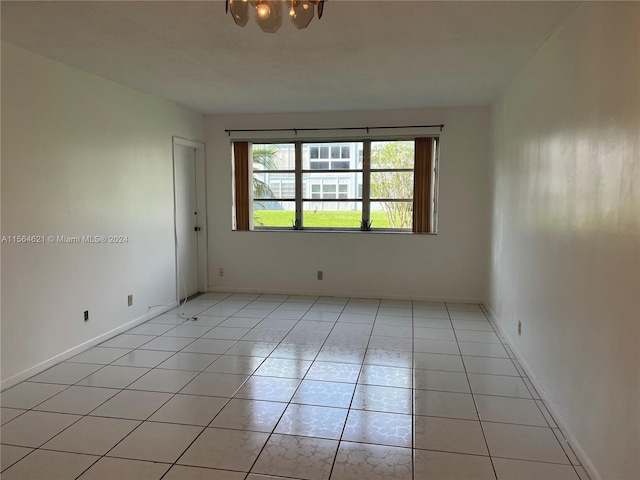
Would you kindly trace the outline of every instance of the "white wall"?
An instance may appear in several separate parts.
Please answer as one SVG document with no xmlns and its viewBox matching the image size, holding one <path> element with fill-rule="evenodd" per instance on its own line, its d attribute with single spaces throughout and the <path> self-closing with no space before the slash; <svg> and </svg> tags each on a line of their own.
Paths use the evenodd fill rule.
<svg viewBox="0 0 640 480">
<path fill-rule="evenodd" d="M 488 243 L 488 190 L 489 108 L 461 108 L 420 110 L 262 115 L 206 116 L 207 147 L 209 234 L 210 245 L 209 278 L 212 289 L 309 293 L 393 297 L 474 300 L 485 299 Z M 439 221 L 438 235 L 411 235 L 361 233 L 275 232 L 233 232 L 232 225 L 231 145 L 225 129 L 272 128 L 299 128 L 396 125 L 420 125 L 445 123 L 441 138 Z M 324 281 L 316 280 L 316 270 L 324 270 Z M 219 267 L 224 268 L 224 278 L 217 277 Z"/>
<path fill-rule="evenodd" d="M 149 305 L 164 304 L 175 301 L 175 263 L 173 217 L 172 135 L 195 139 L 203 138 L 203 117 L 163 101 L 3 43 L 2 52 L 2 235 L 128 235 L 128 243 L 119 245 L 59 244 L 18 245 L 2 244 L 2 388 L 38 372 L 54 357 L 147 314 Z M 134 294 L 134 306 L 127 307 L 127 294 Z M 83 322 L 83 310 L 90 310 L 90 322 Z"/>
<path fill-rule="evenodd" d="M 579 445 L 603 480 L 628 480 L 640 478 L 639 410 L 640 238 L 639 74 L 640 6 L 637 2 L 587 2 L 553 35 L 524 70 L 510 84 L 493 109 L 494 164 L 493 169 L 493 225 L 490 306 Z M 522 336 L 517 335 L 517 321 L 522 320 Z"/>
</svg>

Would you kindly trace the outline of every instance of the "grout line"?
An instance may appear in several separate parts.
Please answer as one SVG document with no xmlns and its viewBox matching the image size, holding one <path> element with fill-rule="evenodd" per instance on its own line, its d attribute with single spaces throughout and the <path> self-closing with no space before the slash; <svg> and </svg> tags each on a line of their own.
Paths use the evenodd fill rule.
<svg viewBox="0 0 640 480">
<path fill-rule="evenodd" d="M 522 378 L 533 399 L 536 400 L 541 400 L 540 396 L 528 377 L 527 378 L 526 376 Z"/>
<path fill-rule="evenodd" d="M 329 478 L 331 478 L 336 462 L 342 441 L 342 436 L 343 438 L 345 428 L 347 428 L 347 422 L 349 419 L 349 414 L 351 411 L 351 406 L 356 395 L 356 390 L 358 387 L 358 381 L 364 367 L 364 360 L 367 355 L 367 349 L 365 346 L 364 355 L 360 364 L 360 368 L 354 384 L 353 391 L 351 395 L 351 399 L 347 408 L 347 415 L 344 420 L 344 425 L 342 425 L 342 430 L 338 438 L 336 448 L 336 452 L 333 456 L 333 460 L 331 463 L 331 468 L 329 471 Z M 342 309 L 325 340 L 322 345 L 324 346 L 338 323 L 340 319 L 340 315 L 344 314 L 344 310 L 349 304 L 349 299 Z M 369 334 L 369 339 L 367 342 L 367 347 L 371 341 L 371 337 L 373 334 L 373 325 L 375 325 L 375 319 L 374 323 L 371 328 L 371 332 Z M 378 310 L 376 310 L 376 316 L 381 304 L 378 301 Z M 322 347 L 320 347 L 320 351 L 322 351 Z M 320 353 L 319 351 L 316 359 Z M 307 369 L 307 373 L 309 372 Z"/>
<path fill-rule="evenodd" d="M 290 398 L 286 403 L 286 407 L 284 408 L 282 413 L 274 425 L 266 440 L 252 464 L 245 478 L 250 474 L 258 461 L 265 448 L 273 436 L 278 425 L 284 416 L 292 401 L 298 391 L 308 372 L 318 356 L 331 332 L 337 323 L 337 319 L 333 322 L 333 326 L 330 330 L 311 363 L 309 367 L 302 378 L 298 379 L 298 384 Z M 325 303 L 318 303 L 321 297 L 319 296 L 313 304 L 306 310 L 304 314 L 289 331 L 289 333 L 295 328 L 311 310 L 316 305 L 323 304 Z M 282 341 L 278 344 L 278 345 L 282 344 Z M 308 437 L 311 438 L 318 438 L 316 437 Z M 285 403 L 284 401 L 279 403 Z M 337 448 L 336 453 L 337 455 Z M 335 462 L 335 455 L 334 460 Z"/>
<path fill-rule="evenodd" d="M 227 401 L 211 420 L 208 424 L 207 426 L 203 427 L 202 431 L 195 437 L 176 459 L 172 464 L 172 465 L 166 473 L 162 476 L 160 480 L 165 477 L 168 472 L 172 469 L 180 459 L 202 435 L 211 424 L 231 401 L 234 397 L 237 392 L 253 377 L 258 368 L 264 363 L 271 353 L 273 353 L 277 347 L 279 345 L 283 342 L 282 341 L 277 344 L 277 345 L 264 359 L 253 371 L 245 380 L 235 391 L 227 400 Z M 271 437 L 271 433 L 267 438 L 267 440 L 260 451 L 249 470 L 250 471 L 259 457 L 262 452 L 262 451 L 268 442 L 270 437 Z M 248 333 L 259 325 L 262 321 L 266 319 L 268 317 L 266 317 L 262 319 L 256 325 L 250 329 Z M 289 330 L 289 333 L 301 320 L 300 318 Z M 225 352 L 227 351 L 235 345 L 239 340 L 235 342 L 234 342 Z M 289 296 L 279 304 L 281 305 L 286 302 L 286 300 L 292 296 Z M 226 319 L 232 318 L 233 314 Z M 276 425 L 277 427 L 277 421 L 275 425 L 274 426 L 274 430 Z M 304 312 L 308 312 L 309 309 L 308 309 Z M 284 413 L 283 409 L 283 413 L 280 418 L 281 418 Z M 223 354 L 220 355 L 224 355 L 224 352 Z M 247 475 L 245 476 L 248 476 L 248 472 Z M 227 397 L 222 397 L 225 398 Z M 215 427 L 210 427 L 213 428 Z"/>
<path fill-rule="evenodd" d="M 475 407 L 476 413 L 483 437 L 489 460 L 490 460 L 494 476 L 497 480 L 497 473 L 489 447 L 483 423 L 481 419 L 478 407 L 475 396 L 472 389 L 471 384 L 469 379 L 466 365 L 464 361 L 464 358 L 461 353 L 462 364 L 465 371 L 465 377 L 467 381 L 473 402 Z M 454 334 L 458 348 L 459 346 L 457 335 L 454 329 Z M 449 312 L 448 306 L 444 303 L 447 310 Z"/>
<path fill-rule="evenodd" d="M 177 393 L 170 394 L 172 395 L 163 403 L 149 415 L 144 419 L 140 420 L 141 419 L 126 419 L 129 420 L 139 421 L 140 423 L 126 435 L 119 441 L 109 449 L 106 453 L 102 455 L 93 463 L 82 472 L 81 475 L 83 474 L 96 463 L 102 458 L 104 458 L 111 451 L 115 448 L 127 438 L 143 424 L 147 421 L 159 410 L 176 396 L 179 392 L 175 392 Z M 119 389 L 121 390 L 117 393 L 93 409 L 87 414 L 84 415 L 75 422 L 70 425 L 49 439 L 44 442 L 40 447 L 41 447 L 45 444 L 53 439 L 65 431 L 73 425 L 74 425 L 79 422 L 83 418 L 88 416 L 98 408 L 110 400 L 124 391 L 127 387 Z M 129 386 L 139 379 L 146 375 L 148 373 L 152 370 L 158 367 L 159 364 L 162 363 L 172 357 L 176 354 L 180 352 L 173 352 L 172 355 L 171 355 L 154 367 L 150 367 L 150 370 L 144 374 L 137 379 L 132 382 L 127 386 Z M 100 368 L 94 372 L 79 380 L 80 381 L 84 380 L 86 378 L 94 373 L 95 373 L 101 370 L 107 366 L 108 365 L 104 365 Z M 203 429 L 197 437 L 196 435 L 196 439 L 203 433 L 206 428 L 207 427 L 202 427 Z M 156 335 L 156 339 L 162 336 L 162 334 L 158 335 Z M 116 417 L 99 417 L 102 418 L 118 418 Z M 157 393 L 171 393 L 169 392 L 154 392 Z M 195 379 L 202 371 L 201 372 L 200 372 L 193 378 Z M 163 476 L 171 469 L 171 466 Z M 67 389 L 73 386 L 71 384 Z M 61 392 L 65 390 L 64 388 L 62 391 L 57 393 L 63 393 Z M 175 463 L 174 461 L 171 465 L 173 466 Z M 177 458 L 179 459 L 182 454 Z M 124 335 L 127 332 L 123 332 Z M 143 367 L 145 368 L 149 368 L 149 367 Z M 36 407 L 40 405 L 39 403 Z M 158 423 L 162 423 L 160 422 L 155 422 Z M 72 384 L 77 385 L 77 381 L 76 384 Z M 124 356 L 128 354 L 123 355 Z M 136 328 L 138 327 L 133 327 Z M 182 347 L 185 348 L 187 347 Z M 118 357 L 121 358 L 123 357 Z M 65 362 L 60 362 L 63 363 Z M 40 402 L 43 403 L 45 402 Z"/>
<path fill-rule="evenodd" d="M 591 480 L 586 470 L 583 466 L 574 466 L 574 469 L 580 480 Z"/>
<path fill-rule="evenodd" d="M 544 417 L 550 428 L 559 428 L 552 416 L 546 407 L 546 406 L 543 401 L 539 399 L 534 400 L 538 408 Z"/>
<path fill-rule="evenodd" d="M 569 443 L 568 443 L 560 429 L 554 428 L 552 430 L 563 450 L 569 459 L 571 465 L 576 466 L 581 466 L 581 463 L 575 454 Z"/>
<path fill-rule="evenodd" d="M 38 449 L 37 448 L 20 446 L 18 447 L 23 448 L 29 448 L 32 450 L 29 452 L 24 456 L 15 461 L 7 466 L 3 465 L 0 465 L 0 473 L 3 473 L 11 467 L 29 456 Z M 11 444 L 7 444 L 5 445 L 9 445 Z"/>
<path fill-rule="evenodd" d="M 506 338 L 502 333 L 499 326 L 490 320 L 489 322 L 493 324 L 505 350 L 510 354 L 510 358 L 512 362 L 521 375 L 522 380 L 525 381 L 525 385 L 529 390 L 529 383 L 532 387 L 537 396 L 539 396 L 528 376 L 513 353 L 513 352 Z M 538 427 L 541 428 L 550 428 L 556 439 L 558 444 L 565 455 L 570 465 L 572 464 L 571 458 L 563 446 L 560 440 L 554 432 L 554 426 L 559 429 L 553 417 L 542 400 L 534 398 L 535 403 L 548 425 L 547 427 Z M 483 305 L 482 307 L 483 311 L 487 314 Z M 533 395 L 533 392 L 529 392 Z M 571 451 L 573 453 L 572 448 Z"/>
<path fill-rule="evenodd" d="M 26 447 L 22 446 L 20 447 L 33 449 L 29 453 L 4 469 L 4 471 L 26 458 L 37 450 L 71 453 L 78 455 L 92 455 L 94 454 L 89 454 L 77 452 L 67 452 L 64 450 L 56 450 L 49 448 L 42 448 L 45 444 L 57 437 L 86 417 L 99 418 L 108 418 L 115 419 L 120 417 L 101 417 L 96 415 L 92 415 L 92 412 L 111 400 L 124 391 L 136 392 L 140 390 L 128 389 L 131 385 L 141 379 L 153 370 L 168 371 L 188 371 L 196 374 L 195 376 L 180 389 L 176 392 L 159 392 L 156 390 L 147 390 L 151 392 L 163 394 L 168 394 L 169 396 L 166 401 L 157 408 L 143 420 L 129 418 L 126 420 L 132 420 L 140 423 L 126 435 L 112 446 L 104 455 L 97 455 L 97 460 L 84 470 L 80 475 L 84 474 L 87 470 L 91 468 L 99 461 L 106 456 L 112 451 L 142 425 L 146 422 L 149 422 L 163 424 L 188 426 L 200 428 L 202 429 L 190 443 L 176 459 L 174 462 L 153 462 L 156 463 L 165 463 L 170 466 L 167 471 L 163 474 L 163 479 L 184 454 L 211 425 L 213 422 L 229 403 L 233 399 L 237 397 L 233 396 L 244 386 L 245 386 L 250 379 L 255 377 L 274 378 L 289 378 L 287 377 L 273 377 L 266 375 L 256 375 L 258 368 L 268 360 L 273 359 L 310 362 L 310 364 L 301 379 L 291 379 L 298 381 L 296 389 L 287 402 L 275 402 L 278 403 L 287 403 L 282 413 L 272 428 L 270 433 L 264 432 L 267 436 L 267 440 L 266 440 L 248 472 L 246 473 L 245 478 L 249 477 L 252 467 L 253 469 L 263 451 L 266 446 L 275 433 L 277 426 L 283 417 L 288 408 L 293 404 L 293 399 L 300 389 L 310 370 L 314 363 L 321 360 L 317 360 L 323 348 L 325 348 L 332 334 L 337 333 L 339 329 L 335 329 L 339 325 L 366 325 L 370 328 L 366 345 L 364 348 L 364 355 L 358 363 L 347 363 L 350 365 L 359 365 L 359 369 L 357 377 L 354 384 L 354 388 L 349 405 L 346 409 L 347 415 L 340 436 L 337 440 L 336 452 L 333 458 L 333 462 L 331 466 L 331 473 L 333 472 L 336 462 L 339 449 L 342 442 L 344 441 L 343 438 L 349 416 L 352 411 L 365 411 L 378 412 L 378 410 L 361 410 L 353 407 L 356 394 L 359 382 L 363 375 L 365 367 L 370 366 L 375 366 L 385 368 L 404 368 L 392 365 L 388 365 L 373 363 L 367 363 L 367 357 L 369 352 L 376 349 L 371 348 L 370 347 L 372 338 L 376 336 L 374 333 L 376 326 L 382 325 L 388 327 L 394 327 L 394 325 L 390 325 L 378 323 L 378 316 L 381 316 L 380 312 L 380 308 L 383 307 L 381 300 L 377 299 L 378 303 L 376 308 L 376 312 L 372 323 L 347 322 L 349 321 L 340 322 L 340 317 L 347 312 L 345 312 L 351 300 L 355 299 L 350 297 L 342 307 L 341 312 L 332 312 L 337 314 L 337 319 L 329 321 L 315 320 L 307 320 L 314 322 L 320 322 L 329 325 L 330 323 L 331 327 L 326 334 L 326 336 L 320 346 L 317 350 L 312 360 L 304 360 L 296 358 L 289 358 L 271 357 L 274 353 L 281 345 L 285 344 L 286 336 L 290 334 L 296 327 L 300 325 L 300 322 L 305 321 L 303 317 L 311 311 L 315 305 L 327 305 L 332 303 L 321 302 L 322 297 L 320 296 L 304 310 L 294 310 L 297 312 L 305 312 L 297 319 L 283 319 L 286 320 L 296 320 L 287 331 L 286 335 L 278 342 L 266 342 L 269 343 L 275 343 L 276 347 L 272 349 L 260 363 L 247 377 L 244 381 L 229 398 L 225 397 L 214 397 L 216 398 L 223 398 L 227 400 L 206 426 L 198 425 L 193 425 L 185 423 L 178 423 L 148 420 L 157 412 L 178 395 L 185 395 L 204 396 L 214 398 L 210 395 L 203 395 L 195 393 L 189 393 L 181 394 L 180 392 L 188 385 L 204 372 L 208 368 L 220 358 L 229 350 L 246 336 L 256 329 L 260 329 L 260 324 L 266 320 L 268 316 L 274 314 L 272 313 L 286 303 L 288 299 L 292 298 L 292 296 L 288 296 L 284 299 L 278 302 L 270 302 L 279 305 L 270 311 L 272 312 L 264 318 L 260 319 L 253 319 L 255 320 L 259 320 L 253 327 L 249 328 L 247 332 L 239 340 L 231 339 L 229 340 L 233 342 L 222 354 L 207 354 L 212 355 L 216 358 L 210 362 L 208 366 L 198 371 L 173 369 L 164 369 L 160 367 L 161 364 L 173 357 L 179 353 L 192 353 L 196 355 L 201 354 L 196 352 L 183 352 L 182 350 L 190 345 L 197 340 L 202 338 L 212 330 L 221 324 L 231 319 L 239 312 L 245 309 L 250 309 L 250 305 L 255 302 L 260 300 L 260 296 L 258 296 L 251 300 L 236 312 L 225 318 L 216 325 L 212 326 L 201 336 L 196 338 L 192 338 L 190 343 L 184 346 L 181 350 L 175 351 L 165 351 L 172 354 L 157 365 L 153 367 L 141 367 L 149 369 L 143 374 L 135 379 L 124 387 L 116 387 L 85 385 L 79 385 L 79 383 L 90 376 L 103 370 L 108 366 L 117 366 L 125 368 L 141 368 L 131 365 L 113 365 L 113 363 L 107 364 L 86 364 L 89 365 L 98 365 L 99 367 L 96 371 L 89 374 L 72 384 L 52 384 L 53 385 L 58 385 L 65 388 L 43 400 L 39 403 L 28 409 L 23 409 L 15 406 L 16 409 L 23 410 L 18 416 L 10 420 L 8 423 L 20 417 L 26 413 L 31 411 L 40 412 L 48 412 L 43 410 L 34 410 L 39 406 L 65 391 L 69 389 L 73 386 L 77 386 L 91 388 L 106 388 L 115 390 L 119 390 L 119 392 L 105 400 L 86 414 L 77 414 L 66 412 L 50 412 L 61 415 L 69 415 L 78 416 L 79 418 L 52 437 L 45 440 L 42 444 L 37 447 Z M 450 331 L 453 331 L 454 336 L 454 340 L 459 353 L 457 354 L 441 354 L 435 353 L 435 355 L 440 355 L 459 356 L 463 361 L 464 372 L 455 372 L 465 374 L 474 403 L 478 420 L 480 424 L 487 449 L 488 455 L 492 463 L 492 467 L 494 468 L 494 475 L 496 474 L 495 467 L 493 467 L 493 461 L 492 456 L 489 450 L 486 435 L 484 431 L 483 421 L 481 421 L 475 395 L 472 390 L 466 365 L 464 362 L 464 357 L 496 358 L 499 358 L 503 360 L 511 360 L 511 362 L 518 371 L 520 376 L 506 375 L 499 375 L 483 373 L 479 373 L 478 375 L 488 375 L 501 376 L 511 378 L 522 378 L 533 397 L 538 396 L 534 388 L 532 392 L 533 385 L 524 372 L 516 359 L 511 356 L 512 351 L 506 342 L 505 337 L 496 331 L 497 336 L 501 343 L 498 344 L 489 342 L 467 342 L 470 343 L 475 343 L 495 345 L 502 345 L 509 356 L 509 358 L 499 357 L 489 357 L 477 355 L 462 355 L 460 348 L 460 342 L 457 337 L 459 331 L 475 331 L 479 332 L 485 330 L 469 330 L 460 328 L 460 329 L 453 327 L 453 322 L 450 317 L 448 320 L 452 327 Z M 418 353 L 430 353 L 428 352 L 415 352 L 415 343 L 417 339 L 415 336 L 416 318 L 413 312 L 413 301 L 412 303 L 412 312 L 411 317 L 404 317 L 411 319 L 411 351 L 409 352 L 411 356 L 411 365 L 410 369 L 411 373 L 411 378 L 410 387 L 391 387 L 394 388 L 402 388 L 411 390 L 411 433 L 412 469 L 412 478 L 415 479 L 415 473 L 414 469 L 415 459 L 414 455 L 416 450 L 415 443 L 415 419 L 418 415 L 415 414 L 415 394 L 417 390 L 415 387 L 415 375 L 421 370 L 430 371 L 434 369 L 419 369 L 415 368 L 415 355 Z M 550 427 L 545 427 L 530 425 L 525 425 L 530 427 L 545 428 L 551 428 L 553 433 L 556 437 L 558 442 L 563 450 L 569 461 L 569 464 L 572 465 L 577 474 L 584 480 L 589 477 L 583 477 L 582 472 L 586 472 L 580 464 L 572 459 L 571 455 L 567 450 L 563 442 L 564 437 L 561 431 L 557 427 L 553 421 L 553 417 L 551 417 L 543 402 L 538 398 L 534 398 L 535 403 L 543 415 Z M 185 325 L 188 320 L 185 320 L 179 324 L 171 325 L 170 329 L 163 333 L 158 335 L 148 335 L 154 337 L 153 339 L 149 340 L 137 347 L 132 349 L 128 347 L 104 347 L 105 348 L 122 348 L 130 351 L 113 360 L 112 363 L 120 359 L 134 351 L 138 350 L 151 352 L 155 350 L 148 350 L 141 347 L 159 338 L 191 338 L 189 337 L 165 337 L 165 334 L 175 329 L 179 326 Z M 73 358 L 59 363 L 49 368 L 45 372 L 59 365 L 67 363 L 77 365 L 86 363 L 80 362 L 73 362 Z M 226 298 L 218 300 L 212 305 L 206 308 L 204 311 L 224 301 L 232 298 L 234 294 L 229 294 Z M 19 383 L 27 382 L 37 384 L 50 384 L 47 382 L 39 382 L 31 381 L 31 378 Z M 301 347 L 313 347 L 315 350 L 316 344 L 311 345 L 303 344 L 299 345 L 296 343 L 292 343 L 293 346 L 297 345 Z M 485 422 L 488 423 L 501 423 L 515 425 L 524 425 L 510 422 Z M 373 444 L 362 440 L 354 442 L 356 443 L 368 445 L 372 445 Z M 393 352 L 400 354 L 408 353 L 403 350 L 390 350 Z M 522 398 L 520 397 L 506 397 L 499 395 L 488 395 L 491 396 L 506 398 Z M 407 338 L 405 337 L 393 337 L 389 335 L 380 335 L 383 337 L 394 338 Z M 326 380 L 313 380 L 320 382 L 332 382 L 332 380 L 324 379 Z M 447 310 L 447 314 L 450 316 L 449 306 L 445 305 L 445 309 Z M 325 438 L 316 436 L 312 437 L 307 437 L 306 435 L 302 435 L 302 437 L 309 438 Z M 403 307 L 398 307 L 394 306 L 385 306 L 388 308 L 405 308 Z M 127 335 L 128 331 L 120 333 L 119 335 Z M 328 407 L 325 405 L 322 407 L 333 408 L 337 408 L 344 409 L 341 407 Z M 348 327 L 346 332 L 341 333 L 350 335 Z M 394 315 L 386 311 L 384 315 Z M 138 461 L 148 461 L 150 460 L 132 459 Z M 361 333 L 353 333 L 353 335 L 364 335 Z M 211 467 L 206 467 L 198 466 L 198 468 L 213 468 Z M 253 342 L 260 342 L 260 340 L 250 340 Z M 331 359 L 322 360 L 323 361 L 331 362 Z M 456 418 L 454 417 L 437 417 L 440 418 Z M 248 430 L 237 430 L 240 431 L 246 431 L 250 432 L 253 430 Z M 435 370 L 439 371 L 450 372 L 447 370 Z M 536 462 L 539 463 L 554 463 L 552 462 Z M 375 347 L 378 349 L 384 349 L 384 347 Z M 271 402 L 271 400 L 260 400 L 262 401 Z M 452 453 L 463 454 L 459 452 L 448 452 Z M 319 335 L 325 335 L 324 330 L 323 333 L 319 333 Z M 150 320 L 142 324 L 141 324 L 143 325 L 147 324 Z M 339 346 L 342 348 L 351 348 L 349 347 Z M 259 310 L 267 310 L 266 308 L 262 308 Z M 418 327 L 421 328 L 432 328 L 430 327 Z M 96 346 L 103 347 L 103 345 L 101 344 Z M 345 382 L 344 383 L 350 384 L 353 382 Z M 399 327 L 402 325 L 395 325 L 395 327 Z M 231 326 L 228 328 L 239 328 Z M 449 329 L 440 329 L 438 330 L 450 330 Z M 393 412 L 382 412 L 385 413 L 395 413 Z M 418 389 L 420 390 L 430 390 L 428 389 Z M 493 329 L 494 325 L 490 322 Z M 109 457 L 112 458 L 121 458 L 119 457 Z M 363 315 L 372 315 L 368 313 Z M 441 321 L 445 319 L 437 319 Z M 218 340 L 213 338 L 210 340 Z M 247 355 L 239 355 L 243 357 Z M 426 415 L 430 417 L 434 415 Z M 330 313 L 330 310 L 325 311 Z M 256 400 L 254 399 L 246 399 L 249 400 Z M 8 408 L 15 408 L 13 407 L 5 407 Z M 344 363 L 338 361 L 337 363 Z M 567 443 L 569 449 L 571 448 Z M 237 318 L 243 318 L 241 317 L 234 317 Z M 164 323 L 159 325 L 165 325 Z M 384 363 L 384 360 L 380 361 Z M 337 439 L 331 439 L 334 441 Z M 378 443 L 373 445 L 379 445 Z M 304 304 L 307 305 L 306 301 Z M 245 472 L 238 472 L 241 473 L 245 473 Z M 551 421 L 548 419 L 551 418 Z"/>
<path fill-rule="evenodd" d="M 411 382 L 412 387 L 411 392 L 411 476 L 412 480 L 415 480 L 415 454 L 416 450 L 415 439 L 415 419 L 416 421 L 415 394 L 416 390 L 415 385 L 415 377 L 416 373 L 415 356 L 416 352 L 415 347 L 415 339 L 416 341 L 415 332 L 415 318 L 413 308 L 413 303 L 412 301 L 411 340 L 412 345 L 411 358 Z M 453 327 L 450 318 L 449 320 L 452 327 Z"/>
</svg>

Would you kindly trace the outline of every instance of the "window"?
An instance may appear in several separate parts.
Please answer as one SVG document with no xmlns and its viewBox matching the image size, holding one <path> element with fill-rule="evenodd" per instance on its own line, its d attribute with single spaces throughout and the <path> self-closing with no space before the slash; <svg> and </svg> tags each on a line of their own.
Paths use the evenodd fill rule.
<svg viewBox="0 0 640 480">
<path fill-rule="evenodd" d="M 327 161 L 314 161 L 310 162 L 310 168 L 316 170 L 321 170 L 328 169 L 330 165 L 331 164 Z"/>
<path fill-rule="evenodd" d="M 370 193 L 371 205 L 371 227 L 375 229 L 375 222 L 384 221 L 387 228 L 402 229 L 412 229 L 413 219 L 414 161 L 414 141 L 376 141 L 371 143 Z M 378 215 L 379 212 L 383 212 L 384 216 Z"/>
<path fill-rule="evenodd" d="M 326 170 L 330 169 L 337 170 L 341 169 L 346 170 L 351 168 L 351 148 L 350 144 L 310 144 L 308 147 L 308 168 L 312 170 Z M 303 154 L 305 159 L 306 161 L 306 154 Z"/>
<path fill-rule="evenodd" d="M 369 230 L 428 233 L 435 233 L 435 219 L 437 183 L 438 138 L 431 137 L 408 140 L 397 139 L 326 142 L 252 143 L 234 142 L 234 153 L 236 188 L 236 225 L 237 230 L 260 229 L 320 229 Z M 242 188 L 237 183 L 251 179 L 246 200 L 242 198 Z M 239 162 L 246 162 L 251 168 L 245 175 Z M 249 224 L 242 226 L 238 219 L 248 216 Z M 239 210 L 249 209 L 248 213 Z"/>
<path fill-rule="evenodd" d="M 332 162 L 331 163 L 331 168 L 339 170 L 340 169 L 349 169 L 350 165 L 350 162 L 346 161 L 334 161 Z"/>
<path fill-rule="evenodd" d="M 254 228 L 283 227 L 291 227 L 295 225 L 295 203 L 296 199 L 295 190 L 295 144 L 260 144 L 254 143 L 251 148 L 252 180 L 252 200 L 253 224 Z"/>
</svg>

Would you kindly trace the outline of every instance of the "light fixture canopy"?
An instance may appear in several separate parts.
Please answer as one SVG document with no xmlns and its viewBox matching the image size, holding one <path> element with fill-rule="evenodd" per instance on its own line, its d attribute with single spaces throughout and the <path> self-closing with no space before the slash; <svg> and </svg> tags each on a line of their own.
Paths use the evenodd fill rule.
<svg viewBox="0 0 640 480">
<path fill-rule="evenodd" d="M 282 26 L 283 10 L 287 11 L 285 14 L 289 17 L 296 28 L 301 29 L 306 28 L 310 23 L 314 16 L 314 10 L 317 9 L 318 18 L 322 17 L 325 0 L 226 0 L 226 12 L 230 11 L 234 21 L 239 26 L 243 27 L 249 22 L 249 11 L 253 8 L 256 22 L 263 31 L 267 33 L 274 33 Z"/>
</svg>

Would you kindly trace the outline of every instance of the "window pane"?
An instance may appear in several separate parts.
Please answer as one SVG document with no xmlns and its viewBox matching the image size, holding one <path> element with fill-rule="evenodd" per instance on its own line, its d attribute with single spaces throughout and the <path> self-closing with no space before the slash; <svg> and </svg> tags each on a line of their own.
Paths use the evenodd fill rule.
<svg viewBox="0 0 640 480">
<path fill-rule="evenodd" d="M 295 199 L 295 183 L 291 182 L 281 182 L 280 187 L 281 191 L 280 198 L 291 198 Z"/>
<path fill-rule="evenodd" d="M 328 159 L 329 157 L 329 147 L 327 146 L 321 146 L 320 149 L 320 158 L 323 159 Z"/>
<path fill-rule="evenodd" d="M 412 199 L 414 183 L 413 178 L 413 172 L 371 172 L 371 184 L 370 186 L 372 199 L 378 198 L 387 199 Z"/>
<path fill-rule="evenodd" d="M 295 202 L 260 201 L 254 201 L 253 218 L 254 224 L 254 228 L 269 227 L 292 227 L 295 217 Z"/>
<path fill-rule="evenodd" d="M 308 201 L 303 203 L 303 224 L 305 228 L 348 228 L 359 229 L 361 225 L 362 215 L 362 203 L 358 201 L 354 202 L 330 202 Z"/>
<path fill-rule="evenodd" d="M 412 229 L 413 223 L 413 202 L 371 202 L 370 206 L 371 210 L 370 216 L 372 229 Z"/>
<path fill-rule="evenodd" d="M 335 198 L 335 194 L 338 190 L 342 194 L 347 195 L 340 198 L 353 198 L 362 199 L 362 191 L 358 188 L 362 183 L 362 173 L 358 172 L 335 172 L 323 171 L 325 172 L 303 173 L 303 191 L 311 192 L 313 198 L 328 198 L 327 196 L 319 197 L 313 194 L 334 195 L 329 198 Z"/>
<path fill-rule="evenodd" d="M 253 199 L 286 198 L 295 199 L 295 173 L 281 173 L 276 171 L 266 172 L 254 172 L 253 179 Z"/>
<path fill-rule="evenodd" d="M 254 172 L 264 170 L 295 170 L 295 146 L 293 143 L 281 144 L 258 144 L 254 143 L 251 147 L 251 151 L 253 162 L 253 168 Z"/>
<path fill-rule="evenodd" d="M 339 159 L 340 157 L 340 150 L 341 150 L 339 146 L 331 146 L 331 158 L 334 159 Z"/>
<path fill-rule="evenodd" d="M 311 170 L 328 170 L 330 165 L 328 161 L 311 161 L 309 166 Z"/>
<path fill-rule="evenodd" d="M 350 158 L 350 150 L 349 146 L 342 146 L 341 149 L 341 157 L 342 159 L 346 159 Z"/>
<path fill-rule="evenodd" d="M 415 147 L 414 141 L 376 141 L 371 143 L 371 169 L 394 168 L 414 168 Z"/>
<path fill-rule="evenodd" d="M 319 157 L 319 147 L 311 147 L 310 150 L 310 159 L 318 159 Z"/>
<path fill-rule="evenodd" d="M 333 199 L 337 198 L 336 195 L 336 191 L 337 185 L 335 184 L 330 184 L 332 183 L 326 184 L 327 183 L 323 184 L 323 193 L 322 198 L 327 199 Z"/>
<path fill-rule="evenodd" d="M 348 161 L 332 161 L 331 164 L 331 169 L 349 169 L 350 167 L 350 162 Z"/>
</svg>

